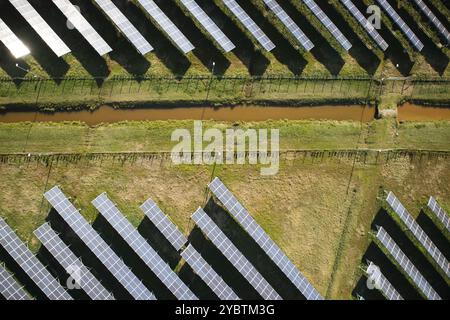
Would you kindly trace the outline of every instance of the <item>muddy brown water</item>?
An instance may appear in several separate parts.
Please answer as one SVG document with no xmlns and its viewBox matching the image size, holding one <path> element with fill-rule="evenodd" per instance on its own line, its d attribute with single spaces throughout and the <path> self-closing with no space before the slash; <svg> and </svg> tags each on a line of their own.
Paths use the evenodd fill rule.
<svg viewBox="0 0 450 320">
<path fill-rule="evenodd" d="M 102 123 L 111 123 L 123 121 L 168 120 L 201 120 L 234 121 L 251 121 L 278 120 L 286 119 L 291 120 L 315 119 L 320 120 L 324 119 L 337 120 L 349 120 L 369 122 L 373 120 L 375 115 L 375 107 L 357 106 L 334 106 L 294 107 L 271 107 L 249 106 L 223 107 L 216 108 L 208 107 L 153 108 L 137 109 L 115 109 L 109 106 L 103 106 L 93 111 L 81 111 L 48 113 L 32 112 L 12 112 L 0 113 L 0 122 L 11 123 L 28 121 L 47 122 L 80 121 L 92 126 Z"/>
<path fill-rule="evenodd" d="M 450 120 L 450 107 L 440 107 L 422 106 L 406 103 L 398 108 L 398 119 L 401 121 L 431 121 L 446 120 Z"/>
</svg>

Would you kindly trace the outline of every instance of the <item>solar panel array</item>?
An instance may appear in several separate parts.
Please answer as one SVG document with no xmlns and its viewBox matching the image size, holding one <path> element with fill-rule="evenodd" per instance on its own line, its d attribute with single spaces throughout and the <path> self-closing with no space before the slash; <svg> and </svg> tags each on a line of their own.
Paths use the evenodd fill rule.
<svg viewBox="0 0 450 320">
<path fill-rule="evenodd" d="M 31 300 L 25 290 L 21 287 L 10 273 L 0 264 L 0 294 L 7 300 Z"/>
<path fill-rule="evenodd" d="M 258 244 L 267 254 L 271 259 L 299 290 L 307 299 L 318 300 L 324 299 L 295 266 L 284 253 L 254 219 L 250 215 L 234 196 L 218 178 L 215 178 L 209 185 L 209 187 L 214 194 L 246 231 Z"/>
<path fill-rule="evenodd" d="M 313 13 L 330 32 L 336 39 L 343 48 L 347 51 L 351 49 L 352 45 L 346 37 L 342 33 L 337 27 L 323 11 L 316 3 L 315 1 L 311 0 L 303 0 L 303 1 Z"/>
<path fill-rule="evenodd" d="M 190 243 L 186 248 L 181 254 L 183 258 L 190 266 L 194 271 L 208 286 L 217 296 L 220 300 L 239 300 L 239 298 L 229 286 L 225 282 L 214 270 L 203 258 L 197 251 Z"/>
<path fill-rule="evenodd" d="M 180 231 L 170 220 L 159 208 L 150 198 L 145 203 L 141 205 L 141 209 L 150 220 L 165 237 L 178 252 L 188 241 L 187 239 Z"/>
<path fill-rule="evenodd" d="M 365 29 L 369 35 L 370 35 L 380 48 L 384 51 L 386 51 L 388 47 L 388 44 L 382 37 L 374 27 L 365 17 L 361 12 L 354 4 L 351 0 L 341 0 L 341 1 L 355 18 Z"/>
<path fill-rule="evenodd" d="M 233 265 L 264 299 L 269 300 L 280 300 L 282 299 L 267 281 L 245 257 L 234 245 L 218 227 L 208 215 L 200 208 L 191 216 L 198 226 L 212 242 Z"/>
<path fill-rule="evenodd" d="M 196 300 L 198 299 L 194 293 L 184 284 L 178 276 L 148 243 L 122 214 L 105 193 L 102 194 L 92 201 L 93 204 L 99 211 L 118 233 L 128 244 L 157 277 L 162 281 L 178 300 Z"/>
<path fill-rule="evenodd" d="M 429 19 L 435 26 L 438 30 L 446 39 L 449 44 L 450 40 L 450 34 L 449 32 L 430 9 L 423 0 L 414 0 L 415 2 L 422 11 Z"/>
<path fill-rule="evenodd" d="M 311 41 L 285 11 L 277 2 L 276 0 L 264 0 L 265 3 L 270 9 L 279 19 L 292 34 L 303 47 L 308 51 L 312 50 L 314 48 L 314 44 Z"/>
<path fill-rule="evenodd" d="M 205 12 L 196 2 L 195 0 L 181 0 L 181 2 L 188 10 L 198 21 L 208 32 L 223 49 L 225 52 L 229 52 L 233 50 L 235 46 L 232 42 L 219 28 L 216 24 Z"/>
<path fill-rule="evenodd" d="M 378 230 L 376 237 L 393 257 L 397 262 L 403 270 L 411 279 L 416 285 L 423 294 L 430 300 L 441 300 L 440 296 L 439 296 L 427 281 L 407 257 L 384 229 L 381 226 Z"/>
<path fill-rule="evenodd" d="M 450 230 L 450 219 L 447 213 L 444 211 L 433 197 L 430 197 L 428 204 L 428 206 L 432 211 L 445 227 L 449 232 Z"/>
<path fill-rule="evenodd" d="M 192 44 L 183 34 L 177 27 L 166 15 L 152 0 L 137 0 L 142 6 L 150 15 L 153 19 L 167 34 L 180 49 L 185 53 L 187 53 L 191 51 L 195 48 Z"/>
<path fill-rule="evenodd" d="M 95 255 L 100 261 L 122 285 L 130 294 L 135 300 L 153 300 L 156 298 L 132 272 L 83 217 L 73 205 L 65 196 L 57 186 L 43 194 L 45 197 L 57 211 L 60 215 L 84 243 Z"/>
<path fill-rule="evenodd" d="M 6 223 L 3 219 L 0 218 L 0 244 L 23 270 L 45 295 L 45 296 L 51 300 L 72 300 L 72 298 L 60 284 L 57 279 L 53 277 L 40 261 L 36 258 L 28 248 L 18 237 L 10 227 Z"/>
<path fill-rule="evenodd" d="M 437 264 L 445 273 L 450 278 L 450 267 L 449 263 L 445 257 L 410 214 L 391 191 L 388 195 L 386 200 L 390 206 L 412 233 L 415 237 L 422 245 L 434 260 Z"/>
<path fill-rule="evenodd" d="M 1 18 L 0 21 L 0 40 L 8 49 L 15 58 L 18 59 L 30 54 L 29 50 L 24 44 L 12 31 L 5 23 Z"/>
<path fill-rule="evenodd" d="M 387 0 L 377 0 L 380 5 L 381 5 L 391 18 L 399 27 L 403 32 L 415 48 L 420 52 L 424 48 L 424 44 L 421 41 L 414 33 L 406 23 L 392 7 Z"/>
<path fill-rule="evenodd" d="M 126 17 L 114 4 L 111 0 L 94 0 L 98 5 L 113 22 L 117 27 L 128 39 L 142 55 L 146 54 L 154 49 L 148 42 L 131 23 Z"/>
<path fill-rule="evenodd" d="M 70 22 L 83 36 L 91 45 L 98 53 L 98 54 L 102 56 L 112 51 L 112 49 L 105 41 L 96 31 L 82 15 L 72 4 L 69 0 L 53 0 L 54 3 L 61 11 L 67 18 Z"/>
<path fill-rule="evenodd" d="M 235 0 L 222 0 L 223 2 L 228 8 L 237 18 L 245 27 L 256 39 L 263 47 L 265 50 L 270 51 L 274 49 L 275 45 L 260 28 L 243 9 Z"/>
<path fill-rule="evenodd" d="M 27 0 L 9 0 L 11 3 L 19 12 L 36 32 L 44 41 L 58 57 L 60 57 L 70 52 L 71 51 L 59 37 L 50 27 L 34 8 L 31 5 Z"/>
<path fill-rule="evenodd" d="M 66 271 L 70 275 L 76 274 L 78 278 L 73 277 L 77 283 L 86 293 L 92 300 L 114 300 L 112 294 L 106 290 L 103 286 L 82 262 L 69 248 L 60 238 L 47 222 L 33 232 L 35 235 L 58 262 Z"/>
<path fill-rule="evenodd" d="M 388 280 L 381 272 L 379 268 L 374 263 L 370 262 L 367 268 L 366 273 L 368 274 L 369 278 L 373 280 L 375 284 L 377 289 L 381 291 L 385 297 L 389 300 L 404 300 L 401 296 Z"/>
</svg>

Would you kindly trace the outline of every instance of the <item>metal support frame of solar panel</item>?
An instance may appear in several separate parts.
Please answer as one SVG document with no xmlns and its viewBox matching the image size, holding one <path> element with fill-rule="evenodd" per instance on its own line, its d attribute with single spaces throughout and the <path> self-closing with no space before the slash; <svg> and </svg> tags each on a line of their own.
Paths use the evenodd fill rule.
<svg viewBox="0 0 450 320">
<path fill-rule="evenodd" d="M 440 33 L 446 38 L 448 44 L 449 42 L 450 44 L 450 34 L 449 32 L 430 9 L 423 0 L 414 0 L 417 5 L 421 10 L 435 26 Z"/>
<path fill-rule="evenodd" d="M 9 0 L 10 2 L 43 40 L 58 57 L 60 57 L 70 52 L 71 51 L 55 32 L 51 28 L 39 14 L 31 5 L 27 0 Z"/>
<path fill-rule="evenodd" d="M 215 271 L 206 261 L 196 249 L 190 244 L 189 244 L 181 254 L 182 257 L 189 265 L 194 271 L 208 286 L 217 296 L 220 300 L 240 300 L 236 294 Z"/>
<path fill-rule="evenodd" d="M 92 26 L 72 4 L 69 0 L 52 0 L 53 2 L 59 9 L 67 18 L 68 20 L 82 35 L 97 52 L 101 56 L 102 56 L 112 51 L 112 49 L 106 42 L 97 32 Z"/>
<path fill-rule="evenodd" d="M 141 5 L 148 13 L 153 19 L 172 40 L 185 54 L 196 48 L 194 46 L 179 29 L 167 16 L 156 4 L 153 0 L 137 0 Z"/>
<path fill-rule="evenodd" d="M 378 266 L 377 266 L 370 261 L 366 271 L 368 276 L 373 282 L 375 284 L 375 288 L 379 290 L 388 300 L 404 300 L 401 296 L 384 275 L 383 275 Z"/>
<path fill-rule="evenodd" d="M 329 31 L 333 36 L 346 51 L 348 51 L 352 48 L 352 44 L 349 41 L 344 35 L 331 20 L 316 3 L 315 1 L 311 0 L 302 0 L 319 20 Z"/>
<path fill-rule="evenodd" d="M 241 274 L 265 300 L 279 300 L 283 299 L 279 295 L 267 281 L 238 249 L 228 238 L 205 212 L 200 207 L 192 216 L 192 218 L 201 230 Z"/>
<path fill-rule="evenodd" d="M 268 51 L 272 51 L 276 46 L 262 30 L 254 21 L 235 0 L 221 0 L 225 5 L 236 17 L 244 26 L 256 39 L 260 43 L 264 49 Z"/>
<path fill-rule="evenodd" d="M 82 216 L 79 212 L 66 197 L 58 187 L 55 187 L 45 193 L 44 196 L 64 220 L 78 236 L 82 241 L 94 254 L 99 260 L 111 273 L 134 299 L 139 300 L 155 300 L 155 297 L 133 273 L 92 227 Z"/>
<path fill-rule="evenodd" d="M 354 4 L 351 0 L 341 0 L 341 1 L 349 11 L 372 38 L 380 48 L 384 51 L 386 51 L 389 45 L 388 44 L 382 37 L 375 28 L 365 17 L 361 12 Z"/>
<path fill-rule="evenodd" d="M 314 48 L 314 44 L 312 42 L 292 19 L 278 3 L 274 0 L 264 0 L 265 3 L 269 8 L 278 18 L 285 26 L 303 47 L 308 51 L 312 50 Z"/>
<path fill-rule="evenodd" d="M 165 237 L 169 241 L 176 251 L 179 251 L 188 241 L 187 239 L 181 232 L 174 223 L 173 224 L 170 220 L 152 200 L 148 199 L 146 202 L 141 205 L 141 209 L 144 213 L 157 228 Z"/>
<path fill-rule="evenodd" d="M 448 261 L 442 253 L 431 240 L 411 215 L 391 191 L 389 193 L 386 200 L 393 210 L 403 222 L 411 232 L 414 236 L 422 245 L 439 267 L 443 270 L 446 275 L 450 278 L 450 266 Z"/>
<path fill-rule="evenodd" d="M 441 300 L 440 296 L 439 296 L 419 271 L 407 257 L 386 231 L 380 226 L 376 235 L 377 238 L 403 270 L 415 284 L 424 295 L 430 300 Z"/>
<path fill-rule="evenodd" d="M 137 29 L 133 26 L 126 16 L 119 10 L 111 0 L 94 0 L 97 4 L 111 20 L 116 26 L 126 37 L 141 54 L 144 55 L 153 50 L 153 48 Z"/>
<path fill-rule="evenodd" d="M 92 203 L 117 232 L 122 237 L 141 259 L 173 294 L 178 300 L 196 300 L 198 299 L 194 293 L 190 290 L 170 267 L 147 242 L 123 215 L 105 193 L 103 193 L 91 202 Z"/>
<path fill-rule="evenodd" d="M 28 276 L 46 296 L 49 300 L 72 300 L 72 298 L 60 284 L 58 280 L 51 275 L 50 273 L 38 259 L 18 237 L 14 232 L 2 218 L 0 218 L 0 244 L 16 262 Z"/>
<path fill-rule="evenodd" d="M 393 20 L 406 36 L 411 43 L 419 52 L 423 50 L 424 46 L 424 45 L 421 41 L 414 33 L 406 23 L 387 1 L 388 0 L 377 0 L 378 2 L 384 9 L 391 18 Z"/>
<path fill-rule="evenodd" d="M 30 51 L 25 45 L 12 31 L 1 18 L 0 21 L 0 40 L 8 49 L 15 58 L 18 59 L 30 54 Z"/>
<path fill-rule="evenodd" d="M 12 274 L 10 274 L 0 263 L 0 294 L 7 300 L 31 300 L 30 296 L 27 293 L 23 288 L 14 278 Z"/>
<path fill-rule="evenodd" d="M 100 282 L 89 270 L 83 263 L 60 238 L 56 232 L 51 227 L 48 223 L 44 224 L 34 231 L 34 234 L 51 254 L 66 271 L 70 275 L 76 271 L 79 278 L 77 283 L 92 300 L 114 300 L 114 298 L 110 292 L 108 292 Z"/>
<path fill-rule="evenodd" d="M 209 187 L 214 194 L 232 215 L 255 241 L 266 253 L 269 257 L 290 280 L 305 297 L 309 300 L 322 300 L 323 298 L 320 294 L 294 265 L 286 255 L 246 210 L 236 198 L 217 177 L 209 185 Z"/>
<path fill-rule="evenodd" d="M 187 9 L 196 19 L 204 28 L 215 40 L 223 49 L 225 52 L 229 52 L 233 50 L 235 46 L 232 42 L 216 24 L 205 12 L 196 2 L 195 0 L 180 0 L 181 2 Z"/>
<path fill-rule="evenodd" d="M 428 204 L 428 206 L 430 209 L 436 216 L 441 222 L 448 231 L 450 232 L 450 219 L 448 215 L 437 202 L 433 197 L 430 197 Z"/>
</svg>

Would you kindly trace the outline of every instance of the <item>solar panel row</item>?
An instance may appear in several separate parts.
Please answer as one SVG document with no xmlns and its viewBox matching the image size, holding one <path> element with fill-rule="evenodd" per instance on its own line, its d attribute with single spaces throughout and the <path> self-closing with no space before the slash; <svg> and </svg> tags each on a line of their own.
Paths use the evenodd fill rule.
<svg viewBox="0 0 450 320">
<path fill-rule="evenodd" d="M 389 300 L 404 300 L 401 296 L 388 280 L 381 272 L 378 266 L 369 261 L 369 265 L 367 268 L 366 272 L 370 280 L 372 280 L 375 285 L 376 289 L 380 290 L 385 297 Z"/>
<path fill-rule="evenodd" d="M 376 237 L 400 266 L 403 270 L 410 278 L 424 295 L 430 300 L 441 300 L 440 296 L 436 292 L 422 275 L 402 251 L 390 236 L 381 226 L 378 230 Z"/>
<path fill-rule="evenodd" d="M 24 44 L 12 31 L 5 23 L 4 21 L 0 19 L 0 40 L 8 49 L 15 58 L 18 59 L 30 54 L 29 50 Z"/>
<path fill-rule="evenodd" d="M 414 0 L 417 5 L 435 26 L 442 35 L 446 38 L 448 44 L 449 42 L 450 44 L 450 34 L 449 32 L 441 22 L 430 9 L 423 0 Z"/>
<path fill-rule="evenodd" d="M 52 276 L 48 270 L 44 266 L 33 254 L 23 242 L 18 237 L 10 227 L 6 223 L 3 219 L 0 218 L 0 244 L 29 277 L 45 295 L 45 296 L 51 300 L 72 300 L 72 298 L 60 284 L 58 280 Z"/>
<path fill-rule="evenodd" d="M 0 294 L 7 300 L 31 300 L 27 293 L 19 284 L 9 272 L 0 264 Z"/>
<path fill-rule="evenodd" d="M 178 276 L 162 258 L 157 253 L 123 215 L 105 193 L 102 194 L 92 201 L 93 205 L 97 208 L 102 215 L 137 254 L 141 259 L 173 294 L 177 298 L 180 300 L 196 300 L 198 299 L 194 293 L 184 284 Z"/>
<path fill-rule="evenodd" d="M 448 215 L 439 205 L 436 200 L 432 197 L 430 197 L 428 204 L 428 206 L 436 216 L 441 222 L 448 231 L 450 231 L 450 219 Z"/>
<path fill-rule="evenodd" d="M 281 300 L 281 298 L 278 294 L 267 281 L 224 234 L 207 214 L 200 208 L 191 216 L 197 225 L 211 241 L 222 253 L 263 298 L 267 300 Z"/>
<path fill-rule="evenodd" d="M 155 300 L 155 297 L 132 272 L 110 247 L 106 243 L 86 220 L 82 216 L 69 200 L 65 196 L 58 187 L 55 187 L 45 193 L 44 196 L 64 220 L 72 229 L 89 249 L 92 251 L 99 260 L 111 273 L 135 300 Z"/>
<path fill-rule="evenodd" d="M 235 197 L 217 177 L 210 183 L 209 187 L 214 194 L 246 231 L 258 244 L 267 254 L 270 258 L 291 281 L 307 299 L 318 300 L 324 299 L 322 297 L 282 251 L 261 227 L 250 215 Z"/>
<path fill-rule="evenodd" d="M 387 197 L 387 202 L 398 216 L 408 228 L 414 236 L 422 245 L 440 268 L 444 271 L 448 278 L 450 275 L 450 267 L 449 263 L 445 257 L 410 214 L 392 192 L 390 192 Z"/>
</svg>

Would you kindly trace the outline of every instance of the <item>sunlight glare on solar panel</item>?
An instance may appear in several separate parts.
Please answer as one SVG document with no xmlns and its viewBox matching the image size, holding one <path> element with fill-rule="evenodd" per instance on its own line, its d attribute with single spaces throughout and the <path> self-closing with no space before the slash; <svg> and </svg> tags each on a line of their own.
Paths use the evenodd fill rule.
<svg viewBox="0 0 450 320">
<path fill-rule="evenodd" d="M 448 231 L 450 231 L 450 219 L 448 215 L 437 202 L 433 197 L 430 197 L 428 204 L 428 206 L 431 210 L 441 222 Z"/>
<path fill-rule="evenodd" d="M 13 300 L 11 301 L 20 300 L 31 300 L 31 299 L 25 290 L 19 284 L 9 272 L 0 264 L 0 294 L 7 300 Z"/>
<path fill-rule="evenodd" d="M 18 59 L 30 54 L 29 50 L 24 44 L 12 31 L 5 23 L 1 18 L 0 21 L 0 40 L 8 49 L 15 58 Z"/>
<path fill-rule="evenodd" d="M 375 286 L 375 288 L 382 292 L 383 295 L 389 300 L 404 300 L 401 296 L 388 280 L 381 272 L 378 266 L 369 261 L 369 266 L 367 267 L 366 272 L 370 280 L 372 280 Z"/>
</svg>

